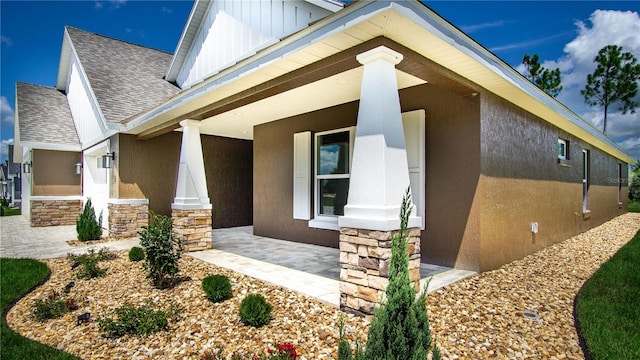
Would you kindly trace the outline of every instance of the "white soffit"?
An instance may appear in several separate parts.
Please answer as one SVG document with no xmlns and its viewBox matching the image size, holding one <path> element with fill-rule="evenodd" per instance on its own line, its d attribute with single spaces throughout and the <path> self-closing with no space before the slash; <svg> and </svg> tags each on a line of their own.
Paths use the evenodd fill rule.
<svg viewBox="0 0 640 360">
<path fill-rule="evenodd" d="M 201 133 L 206 134 L 245 139 L 253 139 L 253 127 L 257 125 L 357 100 L 360 98 L 363 67 L 359 67 L 270 97 L 203 120 L 200 129 Z M 409 74 L 396 70 L 399 89 L 410 87 L 426 83 L 425 81 Z"/>
</svg>

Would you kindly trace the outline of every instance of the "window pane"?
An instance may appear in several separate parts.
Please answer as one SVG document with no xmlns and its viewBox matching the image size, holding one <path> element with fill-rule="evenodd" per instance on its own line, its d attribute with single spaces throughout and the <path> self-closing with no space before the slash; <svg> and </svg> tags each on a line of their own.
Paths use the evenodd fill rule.
<svg viewBox="0 0 640 360">
<path fill-rule="evenodd" d="M 566 144 L 564 141 L 560 140 L 558 140 L 558 157 L 562 159 L 565 159 L 566 157 Z"/>
<path fill-rule="evenodd" d="M 349 179 L 324 179 L 319 181 L 320 199 L 319 214 L 324 215 L 344 215 L 344 206 L 346 205 L 349 185 Z"/>
<path fill-rule="evenodd" d="M 340 174 L 349 174 L 349 131 L 323 135 L 318 137 L 318 160 L 317 169 L 319 175 Z"/>
</svg>

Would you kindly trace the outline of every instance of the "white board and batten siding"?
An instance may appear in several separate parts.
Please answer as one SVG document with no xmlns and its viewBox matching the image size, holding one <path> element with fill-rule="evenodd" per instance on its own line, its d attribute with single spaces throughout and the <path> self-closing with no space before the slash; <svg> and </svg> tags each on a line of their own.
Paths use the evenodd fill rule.
<svg viewBox="0 0 640 360">
<path fill-rule="evenodd" d="M 425 123 L 426 113 L 424 109 L 402 113 L 403 124 L 410 182 L 413 203 L 416 207 L 417 216 L 422 217 L 422 229 L 425 229 L 425 170 Z M 293 168 L 294 174 L 293 185 L 293 219 L 311 220 L 312 181 L 313 177 L 311 170 L 313 166 L 312 149 L 312 133 L 308 131 L 294 134 L 294 164 Z"/>
<path fill-rule="evenodd" d="M 96 104 L 92 101 L 93 97 L 89 90 L 90 88 L 81 72 L 79 64 L 75 56 L 71 62 L 69 74 L 67 82 L 67 98 L 72 116 L 80 141 L 83 146 L 103 138 L 106 130 L 100 117 Z"/>
<path fill-rule="evenodd" d="M 329 11 L 304 1 L 260 0 L 245 0 L 241 1 L 227 0 L 225 1 L 212 1 L 187 57 L 177 77 L 177 83 L 181 88 L 185 89 L 222 70 L 289 35 L 308 26 L 307 25 L 332 13 Z"/>
</svg>

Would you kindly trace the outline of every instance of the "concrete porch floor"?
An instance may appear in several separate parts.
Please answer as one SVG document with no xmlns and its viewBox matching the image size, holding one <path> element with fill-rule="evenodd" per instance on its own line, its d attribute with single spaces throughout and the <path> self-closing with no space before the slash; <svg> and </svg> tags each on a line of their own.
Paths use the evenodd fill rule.
<svg viewBox="0 0 640 360">
<path fill-rule="evenodd" d="M 188 255 L 256 278 L 300 292 L 334 306 L 339 306 L 339 280 L 340 270 L 339 257 L 340 253 L 338 249 L 269 238 L 254 235 L 252 226 L 213 230 L 213 250 L 208 250 L 190 253 Z M 428 291 L 430 292 L 474 274 L 475 272 L 422 263 L 421 268 L 421 286 L 423 290 L 427 280 L 431 277 Z"/>
</svg>

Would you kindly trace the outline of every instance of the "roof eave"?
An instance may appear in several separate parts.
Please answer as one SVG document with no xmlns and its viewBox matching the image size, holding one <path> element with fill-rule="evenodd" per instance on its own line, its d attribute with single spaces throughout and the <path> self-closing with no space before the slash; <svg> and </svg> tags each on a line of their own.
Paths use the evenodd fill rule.
<svg viewBox="0 0 640 360">
<path fill-rule="evenodd" d="M 63 40 L 61 50 L 58 73 L 56 84 L 56 88 L 62 91 L 66 91 L 67 81 L 69 75 L 70 63 L 72 55 L 72 52 L 70 44 L 70 38 L 66 27 L 65 27 L 63 36 Z"/>
<path fill-rule="evenodd" d="M 175 83 L 186 58 L 206 14 L 206 11 L 212 0 L 196 0 L 193 6 L 182 34 L 175 51 L 170 65 L 165 78 L 169 82 Z"/>
</svg>

